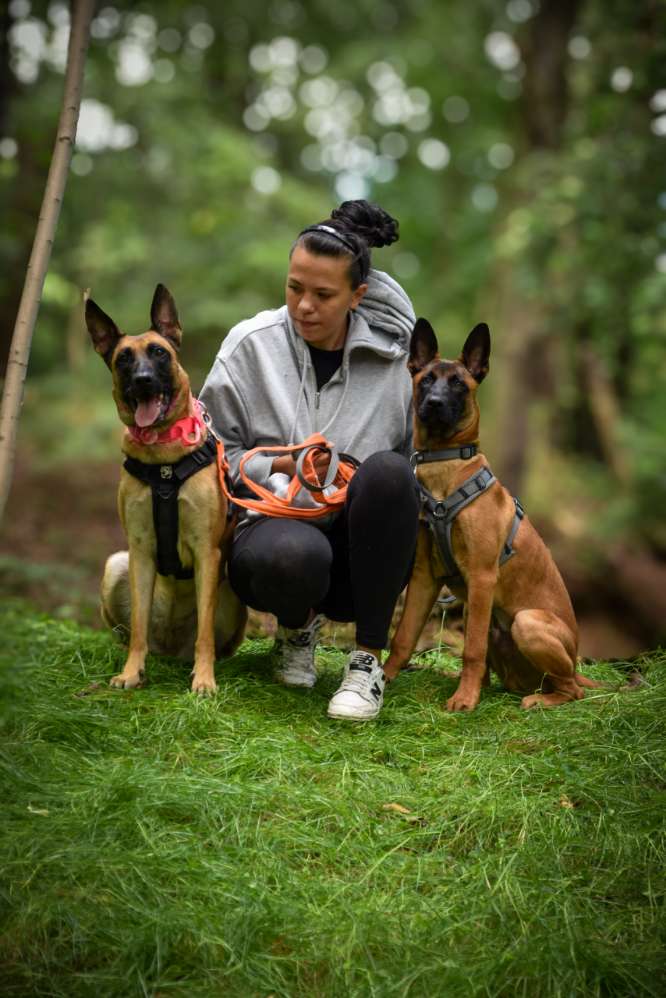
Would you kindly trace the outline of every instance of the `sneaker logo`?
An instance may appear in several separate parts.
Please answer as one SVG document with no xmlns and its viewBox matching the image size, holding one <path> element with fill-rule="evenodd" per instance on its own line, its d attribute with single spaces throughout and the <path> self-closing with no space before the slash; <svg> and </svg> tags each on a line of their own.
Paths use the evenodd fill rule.
<svg viewBox="0 0 666 998">
<path fill-rule="evenodd" d="M 312 636 L 307 632 L 302 631 L 288 638 L 288 643 L 295 647 L 307 647 L 310 643 Z"/>
<path fill-rule="evenodd" d="M 380 688 L 376 682 L 371 688 L 370 692 L 378 701 L 381 696 L 382 692 Z"/>
<path fill-rule="evenodd" d="M 354 660 L 349 666 L 349 671 L 359 671 L 364 672 L 368 674 L 372 674 L 372 669 L 366 665 L 360 664 L 358 660 Z"/>
<path fill-rule="evenodd" d="M 355 654 L 353 659 L 354 663 L 359 662 L 363 664 L 368 666 L 372 666 L 375 662 L 375 658 L 371 654 L 357 651 Z"/>
</svg>

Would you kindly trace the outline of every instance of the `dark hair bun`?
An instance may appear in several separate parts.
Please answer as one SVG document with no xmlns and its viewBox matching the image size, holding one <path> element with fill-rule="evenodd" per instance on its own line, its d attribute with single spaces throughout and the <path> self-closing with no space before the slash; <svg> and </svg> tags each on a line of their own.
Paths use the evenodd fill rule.
<svg viewBox="0 0 666 998">
<path fill-rule="evenodd" d="M 380 247 L 392 244 L 399 239 L 399 223 L 378 205 L 370 203 L 365 200 L 344 201 L 339 207 L 331 212 L 331 219 L 336 221 L 341 231 L 346 231 L 356 234 L 366 242 L 369 247 Z"/>
</svg>

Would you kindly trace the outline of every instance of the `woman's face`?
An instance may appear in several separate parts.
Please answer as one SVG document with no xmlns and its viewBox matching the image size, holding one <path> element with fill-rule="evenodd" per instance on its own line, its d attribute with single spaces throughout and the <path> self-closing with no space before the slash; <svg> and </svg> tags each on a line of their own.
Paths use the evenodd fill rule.
<svg viewBox="0 0 666 998">
<path fill-rule="evenodd" d="M 366 283 L 352 291 L 349 276 L 349 260 L 347 256 L 335 257 L 313 254 L 300 245 L 294 249 L 290 260 L 286 286 L 286 302 L 291 319 L 297 332 L 308 343 L 323 350 L 334 350 L 343 347 L 347 331 L 349 311 L 357 306 L 368 288 Z"/>
</svg>

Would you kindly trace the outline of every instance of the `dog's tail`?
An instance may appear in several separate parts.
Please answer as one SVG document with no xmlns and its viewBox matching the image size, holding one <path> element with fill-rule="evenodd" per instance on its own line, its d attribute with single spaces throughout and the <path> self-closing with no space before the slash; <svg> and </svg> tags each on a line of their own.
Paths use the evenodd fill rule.
<svg viewBox="0 0 666 998">
<path fill-rule="evenodd" d="M 617 690 L 618 686 L 612 683 L 596 681 L 584 676 L 580 672 L 576 672 L 574 677 L 577 684 L 581 687 L 591 689 L 598 689 Z M 642 674 L 638 668 L 626 673 L 626 682 L 619 689 L 622 691 L 628 691 L 637 689 L 644 685 L 644 679 Z"/>
<path fill-rule="evenodd" d="M 619 671 L 625 678 L 625 684 L 619 689 L 624 690 L 633 690 L 643 686 L 645 682 L 641 666 L 644 654 L 640 653 L 626 658 L 607 658 L 603 660 Z M 578 685 L 589 688 L 599 687 L 613 689 L 617 688 L 612 684 L 598 683 L 576 672 L 575 678 Z M 578 657 L 577 666 L 596 663 L 595 659 L 588 657 Z"/>
<path fill-rule="evenodd" d="M 615 688 L 610 684 L 593 680 L 585 676 L 578 672 L 576 672 L 574 677 L 576 682 L 580 687 L 594 689 L 610 689 Z"/>
</svg>

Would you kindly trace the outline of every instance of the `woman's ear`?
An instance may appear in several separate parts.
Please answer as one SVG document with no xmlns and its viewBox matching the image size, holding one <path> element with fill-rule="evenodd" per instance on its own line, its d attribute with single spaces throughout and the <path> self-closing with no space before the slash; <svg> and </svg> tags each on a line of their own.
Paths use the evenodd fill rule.
<svg viewBox="0 0 666 998">
<path fill-rule="evenodd" d="M 356 288 L 353 293 L 350 305 L 351 310 L 355 310 L 361 301 L 368 289 L 368 283 L 363 283 Z"/>
</svg>

